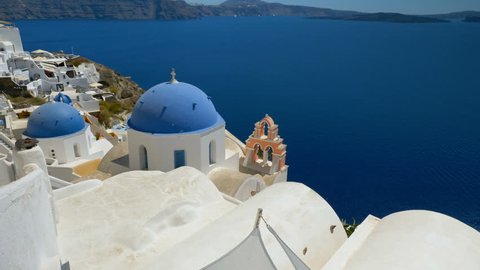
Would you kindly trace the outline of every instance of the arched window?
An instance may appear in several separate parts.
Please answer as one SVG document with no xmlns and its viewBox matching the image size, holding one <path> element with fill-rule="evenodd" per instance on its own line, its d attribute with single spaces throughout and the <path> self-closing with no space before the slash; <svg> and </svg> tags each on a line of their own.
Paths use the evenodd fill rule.
<svg viewBox="0 0 480 270">
<path fill-rule="evenodd" d="M 266 159 L 268 161 L 272 161 L 273 159 L 273 151 L 272 147 L 268 146 L 265 151 L 265 155 L 267 155 L 263 158 Z"/>
<path fill-rule="evenodd" d="M 263 159 L 263 150 L 262 150 L 260 145 L 258 144 L 256 144 L 254 150 L 254 154 L 255 156 L 254 160 L 257 161 L 260 159 Z"/>
<path fill-rule="evenodd" d="M 75 143 L 73 147 L 75 157 L 77 158 L 81 156 L 80 154 L 80 150 L 78 144 L 79 143 Z"/>
<path fill-rule="evenodd" d="M 215 141 L 211 141 L 209 145 L 209 164 L 215 164 L 216 162 L 216 143 Z"/>
<path fill-rule="evenodd" d="M 148 154 L 147 150 L 145 146 L 141 145 L 139 149 L 139 153 L 140 167 L 141 170 L 147 170 L 149 169 L 148 160 Z"/>
<path fill-rule="evenodd" d="M 263 134 L 264 136 L 268 136 L 269 128 L 269 126 L 267 122 L 265 120 L 262 125 L 263 125 Z"/>
</svg>

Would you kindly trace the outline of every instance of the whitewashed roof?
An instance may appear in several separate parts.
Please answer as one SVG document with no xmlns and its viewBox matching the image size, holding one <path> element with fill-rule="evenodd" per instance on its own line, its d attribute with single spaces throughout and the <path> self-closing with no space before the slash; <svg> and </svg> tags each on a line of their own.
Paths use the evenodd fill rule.
<svg viewBox="0 0 480 270">
<path fill-rule="evenodd" d="M 472 270 L 480 270 L 480 232 L 455 219 L 445 215 L 428 211 L 415 210 L 395 213 L 384 218 L 378 223 L 355 253 L 348 261 L 344 270 L 382 270 L 386 269 L 393 270 L 449 270 L 453 269 Z"/>
</svg>

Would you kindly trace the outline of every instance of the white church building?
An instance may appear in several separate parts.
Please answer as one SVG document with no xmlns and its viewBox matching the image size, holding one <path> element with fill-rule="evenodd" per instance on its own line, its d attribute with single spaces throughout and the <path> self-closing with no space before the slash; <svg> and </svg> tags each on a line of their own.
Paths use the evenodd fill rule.
<svg viewBox="0 0 480 270">
<path fill-rule="evenodd" d="M 210 97 L 196 86 L 186 83 L 177 81 L 174 69 L 171 80 L 154 86 L 144 93 L 137 102 L 127 123 L 127 141 L 116 144 L 105 156 L 99 166 L 99 171 L 113 175 L 135 170 L 168 172 L 178 168 L 186 166 L 195 168 L 210 177 L 213 183 L 224 193 L 242 201 L 247 200 L 266 187 L 276 183 L 287 182 L 288 167 L 285 163 L 286 146 L 278 135 L 278 127 L 268 115 L 261 121 L 256 124 L 257 128 L 247 141 L 247 146 L 226 130 L 226 123 L 216 109 Z M 247 151 L 258 151 L 263 146 L 264 152 L 263 157 L 251 154 L 249 158 L 245 159 Z M 256 136 L 258 129 L 267 130 L 270 136 Z M 281 162 L 274 162 L 277 156 L 281 156 Z M 272 154 L 267 154 L 269 149 L 273 150 Z"/>
<path fill-rule="evenodd" d="M 97 151 L 96 146 L 97 142 L 88 125 L 85 122 L 78 110 L 67 104 L 62 102 L 55 102 L 53 103 L 47 103 L 34 110 L 28 121 L 26 130 L 24 135 L 28 137 L 38 139 L 40 148 L 43 150 L 45 156 L 55 159 L 61 164 L 69 163 L 81 158 L 90 159 L 103 157 L 104 151 Z"/>
<path fill-rule="evenodd" d="M 210 98 L 200 89 L 190 84 L 176 81 L 174 72 L 171 81 L 156 85 L 143 94 L 137 103 L 128 122 L 128 158 L 130 170 L 158 170 L 167 172 L 179 167 L 188 166 L 196 168 L 205 173 L 217 167 L 238 167 L 238 156 L 226 156 L 225 149 L 225 122 L 215 108 Z"/>
<path fill-rule="evenodd" d="M 106 138 L 98 138 L 92 133 L 91 126 L 85 122 L 83 115 L 76 109 L 67 103 L 61 102 L 50 102 L 42 105 L 33 110 L 27 121 L 25 130 L 20 136 L 24 139 L 33 139 L 42 151 L 48 170 L 49 176 L 60 180 L 71 181 L 95 172 L 101 160 L 105 155 L 113 146 Z M 15 181 L 17 168 L 23 166 L 21 161 L 15 160 L 14 155 L 16 144 L 20 140 L 15 140 L 13 135 L 2 131 L 0 134 L 0 174 L 5 182 Z"/>
</svg>

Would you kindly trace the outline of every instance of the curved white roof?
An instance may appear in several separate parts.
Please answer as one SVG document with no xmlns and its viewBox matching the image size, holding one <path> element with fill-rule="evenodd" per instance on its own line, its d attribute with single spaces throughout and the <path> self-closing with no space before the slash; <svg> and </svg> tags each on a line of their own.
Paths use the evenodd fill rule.
<svg viewBox="0 0 480 270">
<path fill-rule="evenodd" d="M 455 219 L 445 215 L 433 212 L 418 210 L 395 213 L 383 218 L 367 238 L 361 247 L 349 260 L 344 270 L 405 270 L 449 270 L 453 269 L 472 270 L 480 270 L 480 232 Z"/>
<path fill-rule="evenodd" d="M 139 269 L 179 242 L 188 237 L 231 210 L 235 205 L 226 201 L 207 177 L 193 168 L 183 167 L 165 174 L 158 171 L 134 171 L 117 175 L 104 181 L 101 185 L 60 200 L 56 203 L 59 219 L 58 227 L 59 243 L 62 257 L 69 260 L 72 269 Z"/>
<path fill-rule="evenodd" d="M 345 232 L 338 217 L 328 203 L 315 192 L 303 184 L 289 182 L 272 185 L 216 221 L 159 256 L 153 263 L 142 269 L 190 269 L 194 270 L 200 269 L 215 261 L 225 254 L 233 249 L 251 233 L 258 208 L 263 208 L 263 216 L 290 248 L 312 269 L 320 269 L 336 251 L 347 239 Z M 293 269 L 289 259 L 272 234 L 261 224 L 260 229 L 265 246 L 277 269 Z M 336 226 L 332 234 L 331 225 Z"/>
<path fill-rule="evenodd" d="M 263 209 L 265 219 L 292 250 L 312 269 L 320 269 L 347 238 L 339 219 L 329 204 L 316 193 L 305 185 L 296 183 L 283 183 L 269 187 L 246 202 L 238 206 L 226 201 L 210 180 L 202 173 L 192 168 L 183 167 L 167 173 L 152 171 L 137 171 L 121 174 L 108 179 L 100 185 L 57 201 L 57 208 L 59 216 L 58 231 L 62 257 L 68 259 L 73 269 L 200 269 L 221 257 L 240 243 L 252 231 L 258 207 Z M 263 223 L 261 229 L 264 242 L 269 254 L 278 269 L 292 269 L 290 261 L 281 247 Z M 331 225 L 337 226 L 332 233 Z"/>
</svg>

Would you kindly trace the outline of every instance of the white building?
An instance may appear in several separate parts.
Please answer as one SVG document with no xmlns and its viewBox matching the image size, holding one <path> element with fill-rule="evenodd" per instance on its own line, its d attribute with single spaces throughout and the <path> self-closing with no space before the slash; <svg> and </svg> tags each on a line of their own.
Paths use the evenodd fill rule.
<svg viewBox="0 0 480 270">
<path fill-rule="evenodd" d="M 9 75 L 11 71 L 8 61 L 16 54 L 20 54 L 24 53 L 23 51 L 23 47 L 20 35 L 18 28 L 2 24 L 0 24 L 0 77 L 7 76 Z"/>
<path fill-rule="evenodd" d="M 75 108 L 62 102 L 56 102 L 52 103 L 47 103 L 34 110 L 28 121 L 26 130 L 24 135 L 28 137 L 38 139 L 39 145 L 43 151 L 45 156 L 57 160 L 59 164 L 71 163 L 79 159 L 93 159 L 102 157 L 110 149 L 103 146 L 109 142 L 104 140 L 97 141 L 95 137 L 90 130 L 90 126 L 86 124 L 83 118 Z"/>
<path fill-rule="evenodd" d="M 96 70 L 93 64 L 83 64 L 78 67 L 68 65 L 64 56 L 59 56 L 43 50 L 37 50 L 31 53 L 24 52 L 19 29 L 15 27 L 6 25 L 0 24 L 0 77 L 10 77 L 13 82 L 19 86 L 26 87 L 29 92 L 34 96 L 44 96 L 49 94 L 53 91 L 60 91 L 68 87 L 77 88 L 86 91 L 93 85 L 97 85 L 99 80 L 99 74 Z"/>
<path fill-rule="evenodd" d="M 177 81 L 173 72 L 172 81 L 159 84 L 146 91 L 136 103 L 128 123 L 128 155 L 113 160 L 110 173 L 115 174 L 132 170 L 156 170 L 166 172 L 182 166 L 191 166 L 205 173 L 219 167 L 229 168 L 238 171 L 239 158 L 238 153 L 226 150 L 225 143 L 225 122 L 216 110 L 210 98 L 198 88 L 189 84 Z"/>
<path fill-rule="evenodd" d="M 144 93 L 137 102 L 128 121 L 127 138 L 126 143 L 119 143 L 106 155 L 99 166 L 100 171 L 114 175 L 133 170 L 150 170 L 166 172 L 185 166 L 193 167 L 208 175 L 222 192 L 243 201 L 253 196 L 270 185 L 287 181 L 288 166 L 285 165 L 286 146 L 278 135 L 278 127 L 268 115 L 268 123 L 271 127 L 268 132 L 271 136 L 266 136 L 251 138 L 247 142 L 254 140 L 253 145 L 262 144 L 266 150 L 271 149 L 276 162 L 268 161 L 269 155 L 265 154 L 265 162 L 260 163 L 259 159 L 245 161 L 248 167 L 243 166 L 247 147 L 234 136 L 225 129 L 225 122 L 216 110 L 211 98 L 198 88 L 190 84 L 177 81 L 173 70 L 171 81 L 156 85 Z M 264 129 L 266 119 L 256 124 Z M 254 162 L 258 167 L 253 166 Z"/>
<path fill-rule="evenodd" d="M 16 130 L 13 126 L 19 125 L 17 122 L 25 123 L 26 128 L 21 136 L 38 140 L 38 144 L 43 153 L 42 157 L 50 176 L 58 180 L 71 181 L 97 172 L 97 167 L 101 160 L 112 147 L 112 143 L 105 138 L 96 138 L 91 130 L 91 126 L 85 123 L 83 116 L 75 109 L 72 106 L 62 102 L 47 103 L 35 109 L 31 114 L 30 118 L 11 121 L 12 119 L 7 117 L 7 128 L 11 128 L 11 131 L 19 131 L 23 129 Z M 9 182 L 17 180 L 19 176 L 15 173 L 18 168 L 23 166 L 19 160 L 15 160 L 16 143 L 13 134 L 2 130 L 0 133 L 0 178 L 0 182 Z"/>
<path fill-rule="evenodd" d="M 137 170 L 158 170 L 166 172 L 182 166 L 189 166 L 194 167 L 206 173 L 216 166 L 224 166 L 226 157 L 224 140 L 225 134 L 225 121 L 218 113 L 209 97 L 195 86 L 172 79 L 172 81 L 155 86 L 142 95 L 136 105 L 128 122 L 130 128 L 128 132 L 129 160 L 130 169 Z"/>
</svg>

